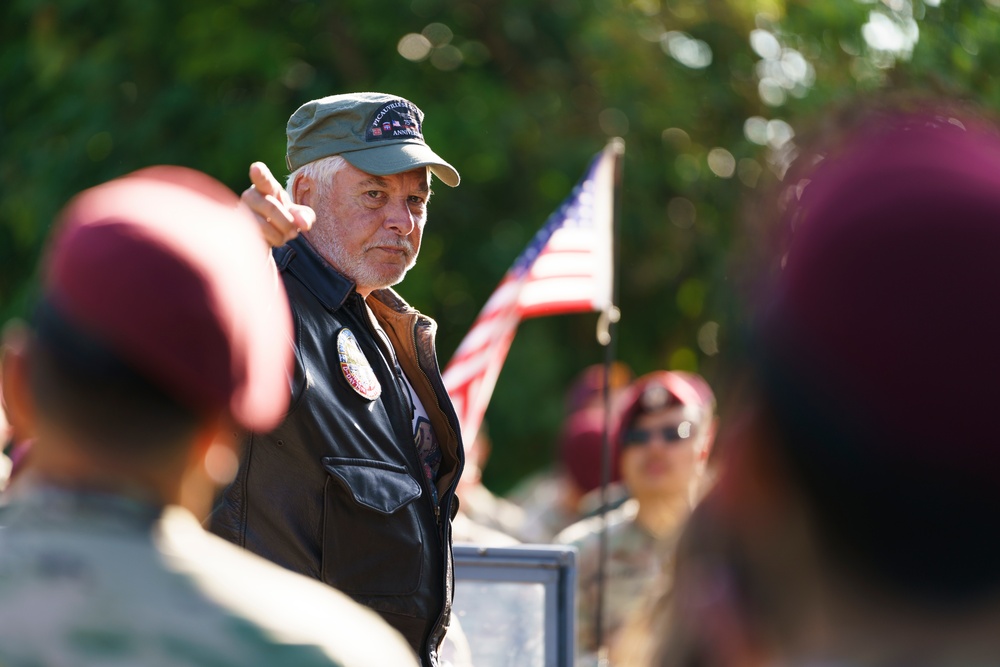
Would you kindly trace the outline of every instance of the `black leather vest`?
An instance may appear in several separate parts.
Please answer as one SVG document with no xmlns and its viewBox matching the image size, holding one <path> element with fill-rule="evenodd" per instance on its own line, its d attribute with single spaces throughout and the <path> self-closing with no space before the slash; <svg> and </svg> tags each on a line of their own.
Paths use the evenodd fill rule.
<svg viewBox="0 0 1000 667">
<path fill-rule="evenodd" d="M 406 305 L 392 290 L 377 290 L 368 299 L 389 335 L 403 331 L 411 336 L 390 347 L 374 328 L 365 304 L 352 283 L 329 266 L 301 237 L 274 252 L 295 316 L 295 376 L 292 380 L 292 405 L 283 423 L 271 433 L 248 433 L 238 476 L 224 492 L 210 520 L 211 531 L 280 565 L 330 584 L 378 613 L 405 636 L 426 665 L 436 664 L 436 651 L 447 627 L 453 591 L 450 520 L 457 508 L 454 492 L 464 461 L 457 417 L 445 390 L 434 350 L 435 323 Z M 436 507 L 414 443 L 411 402 L 392 356 L 394 350 L 430 416 L 443 452 L 438 486 L 439 502 Z M 338 335 L 345 326 L 352 331 L 381 388 L 381 395 L 370 401 L 352 388 L 342 369 L 337 344 Z"/>
</svg>

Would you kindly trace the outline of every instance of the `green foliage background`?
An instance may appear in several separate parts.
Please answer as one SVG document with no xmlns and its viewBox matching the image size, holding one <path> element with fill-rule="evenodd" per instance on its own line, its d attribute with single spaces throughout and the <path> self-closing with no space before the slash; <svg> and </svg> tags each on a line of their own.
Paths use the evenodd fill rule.
<svg viewBox="0 0 1000 667">
<path fill-rule="evenodd" d="M 173 163 L 205 170 L 239 192 L 246 187 L 248 164 L 259 158 L 283 176 L 284 123 L 297 106 L 314 97 L 356 90 L 378 90 L 407 96 L 425 111 L 427 141 L 462 172 L 463 184 L 455 191 L 438 184 L 420 261 L 400 289 L 412 304 L 439 319 L 439 356 L 446 362 L 506 269 L 611 136 L 622 136 L 626 143 L 621 207 L 619 284 L 621 313 L 616 355 L 640 373 L 663 367 L 697 369 L 714 381 L 728 356 L 738 307 L 730 268 L 744 199 L 779 176 L 796 146 L 786 133 L 830 104 L 861 92 L 899 84 L 968 96 L 994 109 L 1000 100 L 995 72 L 1000 71 L 1000 0 L 455 0 L 394 2 L 283 0 L 173 0 L 6 0 L 0 11 L 0 318 L 25 315 L 35 291 L 34 273 L 43 239 L 58 209 L 78 190 L 150 164 Z M 487 415 L 495 450 L 485 481 L 501 491 L 549 460 L 563 408 L 562 392 L 579 369 L 604 357 L 594 340 L 595 314 L 529 320 L 520 328 Z"/>
</svg>

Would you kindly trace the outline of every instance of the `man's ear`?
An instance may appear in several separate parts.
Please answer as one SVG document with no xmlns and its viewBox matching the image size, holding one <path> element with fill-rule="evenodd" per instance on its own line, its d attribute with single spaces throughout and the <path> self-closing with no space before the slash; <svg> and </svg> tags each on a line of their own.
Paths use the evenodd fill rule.
<svg viewBox="0 0 1000 667">
<path fill-rule="evenodd" d="M 296 177 L 292 185 L 292 195 L 294 203 L 312 207 L 315 194 L 315 189 L 313 179 L 306 174 L 299 173 Z"/>
<path fill-rule="evenodd" d="M 36 422 L 36 410 L 30 389 L 29 370 L 29 343 L 31 332 L 25 323 L 17 321 L 7 325 L 3 331 L 3 341 L 0 350 L 0 371 L 2 371 L 2 395 L 4 409 L 11 428 L 11 439 L 17 442 L 33 436 Z"/>
</svg>

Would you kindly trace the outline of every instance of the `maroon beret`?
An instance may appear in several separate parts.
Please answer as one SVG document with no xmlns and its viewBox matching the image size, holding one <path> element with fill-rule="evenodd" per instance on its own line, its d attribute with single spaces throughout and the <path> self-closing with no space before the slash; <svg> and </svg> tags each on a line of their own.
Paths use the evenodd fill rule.
<svg viewBox="0 0 1000 667">
<path fill-rule="evenodd" d="M 73 326 L 99 340 L 136 371 L 184 405 L 202 414 L 225 412 L 246 428 L 267 429 L 275 427 L 286 411 L 289 397 L 292 328 L 288 303 L 254 219 L 232 191 L 205 174 L 185 168 L 161 166 L 144 169 L 82 192 L 66 206 L 55 228 L 44 257 L 42 282 L 45 301 Z"/>
<path fill-rule="evenodd" d="M 853 440 L 872 444 L 867 455 L 1000 480 L 1000 451 L 996 446 L 996 383 L 1000 373 L 1000 353 L 994 342 L 1000 338 L 1000 140 L 995 132 L 969 122 L 931 114 L 906 116 L 870 125 L 815 169 L 802 186 L 786 261 L 763 312 L 758 333 L 772 365 L 777 364 L 784 375 L 797 378 L 784 396 L 791 401 L 801 401 L 806 390 L 831 422 L 850 423 Z"/>
<path fill-rule="evenodd" d="M 602 450 L 604 439 L 604 412 L 602 408 L 590 408 L 575 411 L 566 420 L 559 438 L 559 449 L 560 459 L 567 472 L 582 492 L 586 493 L 599 487 L 601 483 L 602 457 Z M 610 440 L 612 466 L 610 482 L 620 481 L 620 470 L 614 442 Z"/>
<path fill-rule="evenodd" d="M 988 527 L 995 519 L 1000 466 L 996 416 L 997 380 L 1000 375 L 1000 250 L 1000 137 L 980 121 L 942 111 L 870 119 L 805 177 L 790 185 L 798 194 L 786 220 L 792 231 L 782 270 L 777 274 L 754 324 L 753 351 L 761 396 L 775 432 L 755 443 L 780 453 L 785 471 L 810 507 L 826 557 L 906 595 L 907 602 L 964 603 L 994 595 L 1000 586 L 1000 541 Z"/>
<path fill-rule="evenodd" d="M 608 388 L 613 392 L 626 388 L 634 377 L 632 370 L 622 362 L 614 362 L 608 366 L 604 364 L 595 364 L 587 367 L 579 373 L 570 386 L 566 396 L 566 407 L 568 414 L 584 408 L 602 397 L 606 373 Z"/>
<path fill-rule="evenodd" d="M 675 406 L 694 407 L 700 409 L 703 417 L 709 417 L 716 407 L 714 394 L 705 380 L 697 374 L 680 371 L 654 371 L 638 378 L 629 387 L 618 411 L 613 435 L 616 451 L 620 451 L 624 433 L 639 415 Z"/>
</svg>

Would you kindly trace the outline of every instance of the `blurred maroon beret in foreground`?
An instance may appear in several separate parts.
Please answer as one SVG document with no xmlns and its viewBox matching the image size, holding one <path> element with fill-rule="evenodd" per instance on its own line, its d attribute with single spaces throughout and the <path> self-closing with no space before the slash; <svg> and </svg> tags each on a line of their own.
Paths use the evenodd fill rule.
<svg viewBox="0 0 1000 667">
<path fill-rule="evenodd" d="M 784 262 L 756 316 L 753 344 L 759 387 L 777 432 L 760 440 L 778 448 L 820 525 L 825 553 L 892 587 L 934 601 L 972 599 L 1000 588 L 1000 539 L 986 527 L 995 521 L 1000 474 L 996 410 L 1000 367 L 1000 148 L 996 131 L 977 120 L 928 111 L 869 121 L 807 175 L 789 186 L 799 194 L 785 219 L 792 231 Z"/>
<path fill-rule="evenodd" d="M 201 414 L 226 412 L 244 427 L 266 430 L 277 425 L 288 407 L 292 325 L 286 296 L 268 261 L 268 250 L 252 215 L 233 192 L 207 175 L 184 167 L 150 167 L 82 192 L 66 206 L 51 237 L 43 265 L 43 302 L 71 326 L 103 343 L 131 367 L 180 403 Z"/>
<path fill-rule="evenodd" d="M 850 439 L 870 443 L 881 457 L 1000 481 L 1000 449 L 996 445 L 996 388 L 1000 372 L 1000 308 L 1000 142 L 994 130 L 944 115 L 917 114 L 870 124 L 837 154 L 820 163 L 802 189 L 786 264 L 778 279 L 758 331 L 772 362 L 777 362 L 783 374 L 796 377 L 801 391 L 808 387 L 834 420 L 849 420 L 854 431 Z"/>
</svg>

